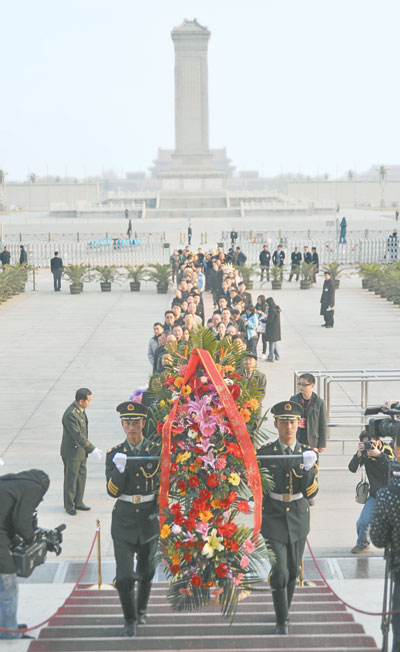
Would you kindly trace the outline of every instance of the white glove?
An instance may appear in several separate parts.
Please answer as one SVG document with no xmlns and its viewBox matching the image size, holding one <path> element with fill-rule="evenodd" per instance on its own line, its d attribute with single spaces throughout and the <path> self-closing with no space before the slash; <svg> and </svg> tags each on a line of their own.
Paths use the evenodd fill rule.
<svg viewBox="0 0 400 652">
<path fill-rule="evenodd" d="M 94 460 L 99 461 L 102 459 L 102 452 L 100 449 L 96 448 L 89 454 L 92 455 Z"/>
<path fill-rule="evenodd" d="M 116 467 L 120 473 L 123 473 L 125 469 L 127 461 L 127 455 L 123 453 L 116 453 L 113 458 L 113 461 Z"/>
<path fill-rule="evenodd" d="M 310 470 L 317 459 L 317 455 L 314 451 L 310 450 L 311 451 L 306 451 L 302 453 L 304 468 L 306 471 Z"/>
<path fill-rule="evenodd" d="M 0 458 L 0 469 L 5 464 L 2 458 Z"/>
</svg>

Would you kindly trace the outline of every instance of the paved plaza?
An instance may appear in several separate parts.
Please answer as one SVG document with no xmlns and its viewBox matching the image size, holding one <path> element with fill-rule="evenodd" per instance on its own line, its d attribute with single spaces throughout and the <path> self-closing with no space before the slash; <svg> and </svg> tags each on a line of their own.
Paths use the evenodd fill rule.
<svg viewBox="0 0 400 652">
<path fill-rule="evenodd" d="M 67 516 L 62 505 L 63 466 L 59 454 L 62 412 L 72 401 L 77 387 L 88 386 L 93 392 L 93 401 L 88 411 L 90 440 L 104 452 L 124 439 L 115 405 L 128 398 L 134 388 L 145 387 L 151 370 L 146 353 L 154 322 L 162 319 L 164 311 L 171 306 L 172 294 L 158 296 L 153 285 L 144 283 L 139 294 L 129 292 L 129 284 L 113 285 L 112 293 L 101 293 L 98 282 L 87 284 L 82 295 L 72 296 L 64 280 L 61 293 L 54 293 L 50 270 L 39 270 L 35 292 L 28 283 L 26 292 L 0 306 L 0 330 L 2 346 L 0 453 L 6 464 L 2 472 L 15 472 L 28 468 L 41 468 L 50 475 L 51 486 L 40 509 L 40 526 L 53 527 L 62 522 L 67 524 L 61 561 L 83 562 L 90 548 L 97 518 L 101 520 L 103 557 L 107 561 L 112 561 L 113 553 L 109 531 L 113 500 L 106 494 L 103 462 L 89 461 L 85 501 L 93 510 L 73 517 Z M 297 369 L 385 368 L 400 370 L 400 350 L 399 343 L 400 309 L 362 289 L 359 277 L 355 273 L 343 277 L 336 297 L 335 328 L 329 331 L 320 327 L 319 304 L 322 276 L 310 291 L 300 291 L 297 284 L 285 284 L 282 290 L 272 293 L 269 284 L 260 289 L 256 280 L 253 298 L 262 293 L 273 296 L 282 309 L 281 363 L 258 362 L 268 381 L 264 409 L 293 393 L 293 372 Z M 346 470 L 357 443 L 349 441 L 341 455 L 341 443 L 330 442 L 321 460 L 320 492 L 312 512 L 311 545 L 317 556 L 340 560 L 350 555 L 350 549 L 355 543 L 355 523 L 361 508 L 354 502 L 354 490 L 358 478 Z M 32 623 L 43 607 L 53 610 L 68 592 L 69 583 L 53 585 L 49 593 L 32 576 L 32 583 L 23 583 L 21 605 L 27 605 L 36 594 L 35 586 L 43 597 L 29 613 L 23 608 L 20 615 Z M 373 404 L 400 397 L 399 383 L 371 385 L 369 400 Z M 334 390 L 334 401 L 351 405 L 360 401 L 359 385 L 341 385 Z M 348 426 L 331 430 L 331 439 L 356 439 L 360 428 Z M 357 577 L 368 576 L 368 554 L 357 562 Z M 212 224 L 212 236 L 216 241 L 222 229 L 230 229 L 230 224 Z M 359 579 L 352 602 L 364 604 L 363 589 L 356 589 L 364 580 Z M 341 586 L 346 584 L 340 571 L 331 575 Z M 393 219 L 387 216 L 384 228 L 393 228 Z M 206 295 L 206 313 L 211 313 L 210 295 Z M 204 227 L 194 222 L 194 235 Z M 171 237 L 172 247 L 176 244 L 177 230 Z M 375 590 L 375 599 L 380 605 L 380 590 Z M 20 646 L 26 644 L 9 642 L 3 645 Z M 194 236 L 193 250 L 200 244 Z M 381 556 L 381 551 L 374 550 L 371 555 Z M 54 562 L 56 557 L 49 555 L 49 561 Z"/>
</svg>

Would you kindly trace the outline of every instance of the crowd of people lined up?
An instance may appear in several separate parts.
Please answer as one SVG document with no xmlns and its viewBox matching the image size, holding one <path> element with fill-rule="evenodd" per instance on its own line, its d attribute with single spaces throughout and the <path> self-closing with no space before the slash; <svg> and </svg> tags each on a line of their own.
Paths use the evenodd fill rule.
<svg viewBox="0 0 400 652">
<path fill-rule="evenodd" d="M 160 373 L 168 362 L 167 343 L 176 341 L 189 340 L 191 331 L 200 325 L 209 329 L 220 340 L 227 337 L 235 340 L 257 360 L 257 342 L 262 341 L 262 359 L 270 362 L 279 361 L 278 343 L 281 339 L 280 318 L 280 309 L 272 297 L 258 296 L 255 305 L 240 274 L 240 264 L 227 260 L 227 255 L 217 247 L 214 253 L 203 253 L 200 248 L 195 255 L 188 247 L 183 250 L 176 250 L 171 257 L 172 273 L 177 285 L 170 309 L 165 312 L 163 321 L 157 322 L 153 325 L 154 333 L 148 345 L 148 357 L 154 372 Z M 203 299 L 204 292 L 212 293 L 213 309 L 212 314 L 206 316 Z M 238 246 L 235 253 L 242 254 Z M 269 353 L 267 358 L 267 346 L 269 342 Z"/>
</svg>

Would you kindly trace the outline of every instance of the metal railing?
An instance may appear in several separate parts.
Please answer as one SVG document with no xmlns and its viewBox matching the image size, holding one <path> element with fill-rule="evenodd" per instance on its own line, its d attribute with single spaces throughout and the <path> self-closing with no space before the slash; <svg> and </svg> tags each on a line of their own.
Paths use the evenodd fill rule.
<svg viewBox="0 0 400 652">
<path fill-rule="evenodd" d="M 23 243 L 28 255 L 28 264 L 34 267 L 48 267 L 55 251 L 59 251 L 64 265 L 84 263 L 92 266 L 99 265 L 117 265 L 117 266 L 159 263 L 165 264 L 169 263 L 170 250 L 168 244 L 161 241 L 150 241 L 132 245 L 118 245 L 118 241 L 105 244 L 97 244 L 91 246 L 87 243 L 67 242 L 28 242 Z M 11 264 L 18 262 L 20 253 L 19 244 L 11 243 L 8 246 L 11 256 Z"/>
<path fill-rule="evenodd" d="M 247 258 L 247 264 L 259 264 L 259 256 L 263 244 L 268 244 L 271 256 L 278 244 L 282 244 L 286 255 L 285 264 L 290 268 L 290 254 L 297 245 L 301 248 L 305 245 L 309 247 L 310 252 L 312 245 L 316 247 L 319 257 L 320 264 L 335 262 L 346 264 L 377 262 L 389 262 L 398 259 L 398 253 L 393 253 L 393 248 L 389 246 L 386 237 L 372 239 L 368 238 L 351 239 L 345 244 L 339 244 L 336 238 L 315 238 L 309 239 L 303 236 L 295 238 L 292 233 L 287 237 L 278 238 L 270 235 L 264 239 L 248 242 L 243 242 L 238 239 L 237 243 Z"/>
</svg>

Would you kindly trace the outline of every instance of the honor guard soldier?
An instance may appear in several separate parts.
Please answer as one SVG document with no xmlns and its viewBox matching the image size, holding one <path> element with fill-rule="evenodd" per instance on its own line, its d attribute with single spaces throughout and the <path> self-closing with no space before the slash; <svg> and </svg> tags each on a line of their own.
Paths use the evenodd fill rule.
<svg viewBox="0 0 400 652">
<path fill-rule="evenodd" d="M 306 537 L 310 529 L 309 499 L 313 498 L 318 492 L 317 475 L 318 475 L 317 456 L 311 448 L 296 441 L 298 423 L 303 411 L 300 405 L 292 401 L 282 401 L 273 406 L 271 411 L 275 419 L 274 424 L 278 431 L 280 437 L 275 441 L 267 444 L 257 451 L 258 456 L 267 456 L 297 455 L 297 458 L 259 459 L 259 466 L 268 470 L 274 483 L 273 490 L 265 494 L 263 498 L 262 524 L 261 531 L 275 555 L 269 578 L 276 618 L 276 634 L 288 634 L 288 615 L 303 555 Z"/>
<path fill-rule="evenodd" d="M 125 621 L 124 636 L 137 636 L 137 624 L 146 624 L 146 611 L 151 588 L 151 582 L 155 572 L 154 556 L 158 541 L 159 531 L 157 495 L 159 486 L 160 460 L 145 459 L 151 455 L 151 442 L 142 436 L 149 410 L 143 405 L 132 401 L 120 403 L 116 409 L 120 415 L 122 427 L 127 439 L 107 452 L 106 465 L 107 491 L 111 497 L 117 499 L 113 508 L 111 532 L 116 563 L 116 574 L 115 585 L 118 591 Z M 135 581 L 138 581 L 138 594 L 135 602 Z M 133 569 L 135 554 L 137 559 L 135 573 Z M 129 457 L 141 457 L 133 461 Z"/>
</svg>

